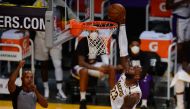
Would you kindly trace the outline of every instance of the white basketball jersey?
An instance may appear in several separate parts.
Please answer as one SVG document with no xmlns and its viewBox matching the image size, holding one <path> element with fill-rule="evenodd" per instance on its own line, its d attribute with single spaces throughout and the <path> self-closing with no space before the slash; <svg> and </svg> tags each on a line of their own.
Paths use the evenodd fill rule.
<svg viewBox="0 0 190 109">
<path fill-rule="evenodd" d="M 119 79 L 117 83 L 114 87 L 110 92 L 110 97 L 112 109 L 120 109 L 124 102 L 124 97 L 131 94 L 136 93 L 140 93 L 140 97 L 141 95 L 141 91 L 139 85 L 134 86 L 130 87 L 126 86 L 125 82 L 126 78 L 125 74 L 123 73 Z M 133 107 L 135 109 L 136 105 Z"/>
</svg>

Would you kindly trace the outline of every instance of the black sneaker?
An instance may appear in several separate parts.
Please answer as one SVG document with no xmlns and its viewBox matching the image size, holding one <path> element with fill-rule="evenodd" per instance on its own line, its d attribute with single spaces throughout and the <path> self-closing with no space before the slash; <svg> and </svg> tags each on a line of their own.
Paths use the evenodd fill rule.
<svg viewBox="0 0 190 109">
<path fill-rule="evenodd" d="M 87 109 L 86 102 L 86 100 L 84 99 L 80 101 L 80 109 Z"/>
<path fill-rule="evenodd" d="M 145 106 L 141 106 L 140 109 L 149 109 Z"/>
</svg>

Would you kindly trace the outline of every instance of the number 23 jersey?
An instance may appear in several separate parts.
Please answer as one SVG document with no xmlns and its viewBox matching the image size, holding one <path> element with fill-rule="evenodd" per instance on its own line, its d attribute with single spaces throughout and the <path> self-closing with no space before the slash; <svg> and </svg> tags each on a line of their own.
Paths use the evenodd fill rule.
<svg viewBox="0 0 190 109">
<path fill-rule="evenodd" d="M 142 95 L 141 92 L 141 90 L 138 84 L 133 86 L 126 86 L 125 82 L 126 78 L 125 74 L 124 73 L 122 74 L 121 75 L 117 83 L 110 92 L 110 98 L 112 109 L 120 109 L 124 102 L 124 97 L 131 94 L 136 93 L 140 93 L 140 97 Z"/>
</svg>

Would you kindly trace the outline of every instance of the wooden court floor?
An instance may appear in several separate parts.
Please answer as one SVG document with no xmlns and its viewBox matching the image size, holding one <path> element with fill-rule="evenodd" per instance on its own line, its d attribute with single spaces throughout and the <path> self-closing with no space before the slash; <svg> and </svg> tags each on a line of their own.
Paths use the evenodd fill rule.
<svg viewBox="0 0 190 109">
<path fill-rule="evenodd" d="M 49 103 L 48 108 L 46 109 L 79 109 L 79 105 L 77 104 L 70 104 L 56 103 Z M 13 109 L 12 106 L 11 101 L 0 100 L 0 109 Z M 102 106 L 88 105 L 87 108 L 90 109 L 111 109 L 111 107 L 107 106 Z M 43 108 L 39 105 L 37 103 L 37 108 L 35 109 L 45 109 Z"/>
</svg>

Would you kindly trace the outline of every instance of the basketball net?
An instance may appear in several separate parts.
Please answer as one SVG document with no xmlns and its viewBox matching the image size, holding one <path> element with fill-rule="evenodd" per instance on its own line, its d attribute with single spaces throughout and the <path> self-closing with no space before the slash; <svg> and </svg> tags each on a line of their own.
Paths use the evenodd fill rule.
<svg viewBox="0 0 190 109">
<path fill-rule="evenodd" d="M 93 60 L 93 56 L 95 59 L 95 56 L 100 55 L 107 54 L 111 53 L 108 51 L 110 50 L 110 46 L 111 36 L 112 34 L 110 30 L 108 29 L 101 29 L 99 30 L 98 31 L 98 37 L 94 38 L 95 37 L 90 37 L 90 35 L 88 36 L 87 37 L 89 49 L 89 56 L 92 57 Z"/>
<path fill-rule="evenodd" d="M 90 35 L 87 36 L 89 51 L 89 59 L 94 59 L 99 55 L 108 54 L 110 53 L 110 49 L 111 37 L 113 33 L 117 28 L 118 27 L 117 23 L 112 22 L 108 21 L 99 21 L 85 22 L 79 23 L 77 22 L 73 24 L 72 20 L 71 22 L 70 20 L 71 29 L 71 34 L 78 35 L 82 34 L 82 31 L 88 31 L 89 35 L 92 32 L 97 31 L 98 35 L 97 37 L 90 37 Z M 76 33 L 72 33 L 73 32 L 78 32 Z"/>
</svg>

